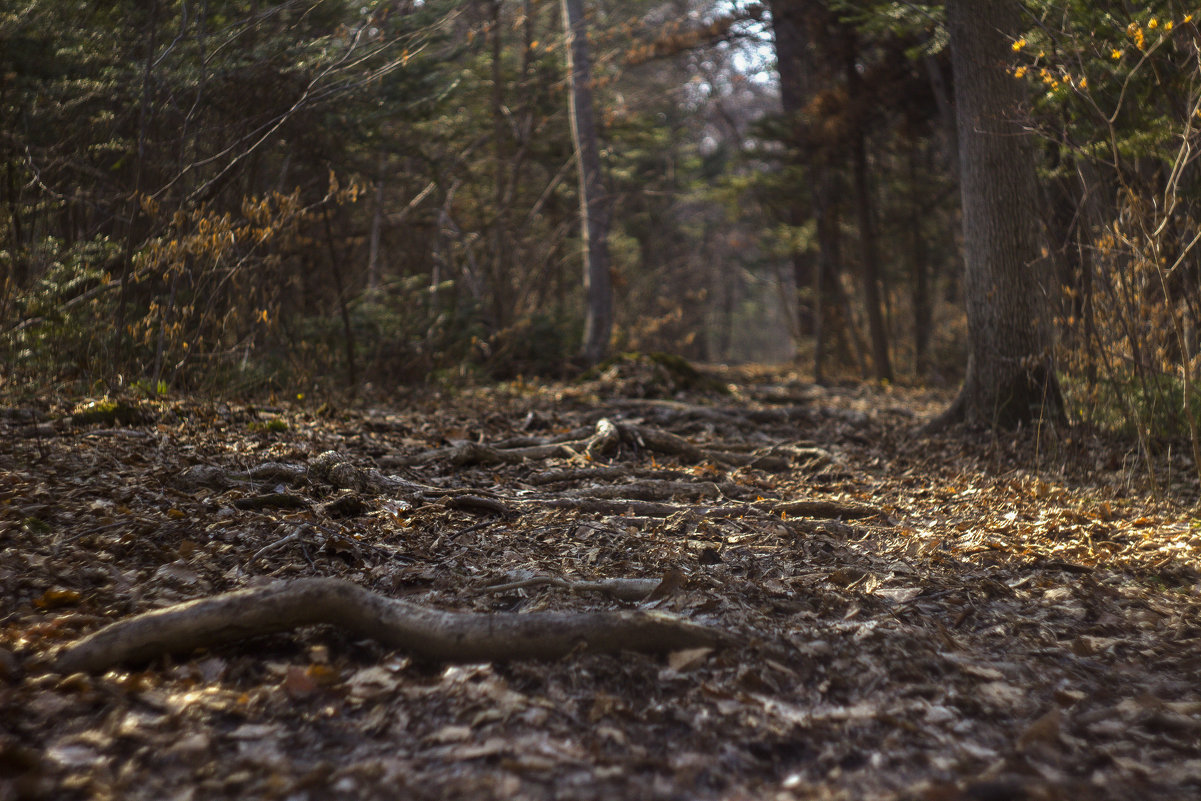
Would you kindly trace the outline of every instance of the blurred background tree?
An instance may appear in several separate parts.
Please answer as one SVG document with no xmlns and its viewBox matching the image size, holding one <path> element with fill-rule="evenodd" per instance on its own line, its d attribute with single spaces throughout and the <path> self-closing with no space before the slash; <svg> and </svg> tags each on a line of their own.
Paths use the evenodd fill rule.
<svg viewBox="0 0 1201 801">
<path fill-rule="evenodd" d="M 586 310 L 561 6 L 552 0 L 121 1 L 83 10 L 61 0 L 29 0 L 0 14 L 0 357 L 6 390 L 93 392 L 128 386 L 245 393 L 385 388 L 459 376 L 562 375 L 578 364 Z M 954 86 L 942 4 L 832 0 L 626 0 L 585 1 L 614 302 L 610 350 L 662 351 L 709 362 L 799 362 L 822 381 L 846 378 L 948 384 L 961 378 L 966 357 Z M 1196 254 L 1197 27 L 1185 5 L 1169 1 L 1140 4 L 1028 1 L 1010 51 L 1012 76 L 1025 92 L 1014 122 L 1031 136 L 1039 181 L 1031 206 L 1045 223 L 1039 239 L 1054 267 L 1054 346 L 1070 415 L 1154 438 L 1196 431 L 1197 312 L 1201 305 Z"/>
</svg>

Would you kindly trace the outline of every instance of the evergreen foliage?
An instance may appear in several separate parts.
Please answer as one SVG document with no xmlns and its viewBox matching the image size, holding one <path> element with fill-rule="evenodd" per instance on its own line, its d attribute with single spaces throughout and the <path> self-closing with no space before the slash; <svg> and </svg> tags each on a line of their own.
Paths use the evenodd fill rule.
<svg viewBox="0 0 1201 801">
<path fill-rule="evenodd" d="M 83 8 L 60 0 L 28 0 L 0 10 L 0 362 L 5 386 L 103 392 L 127 385 L 220 391 L 331 391 L 425 381 L 457 372 L 501 377 L 570 371 L 583 326 L 578 217 L 560 9 L 549 0 L 446 0 L 110 3 Z M 609 239 L 616 300 L 614 351 L 668 352 L 700 361 L 814 359 L 824 378 L 873 374 L 881 343 L 900 381 L 956 381 L 964 363 L 955 143 L 947 118 L 954 89 L 942 5 L 890 2 L 656 3 L 588 4 L 603 171 L 613 219 Z M 1029 1 L 1026 31 L 1012 43 L 1012 75 L 1030 90 L 1024 123 L 1037 137 L 1041 187 L 1036 206 L 1056 272 L 1057 357 L 1073 416 L 1144 433 L 1194 431 L 1201 274 L 1196 257 L 1199 31 L 1188 7 L 1169 0 L 1129 4 Z M 783 22 L 791 23 L 802 73 L 773 60 Z"/>
</svg>

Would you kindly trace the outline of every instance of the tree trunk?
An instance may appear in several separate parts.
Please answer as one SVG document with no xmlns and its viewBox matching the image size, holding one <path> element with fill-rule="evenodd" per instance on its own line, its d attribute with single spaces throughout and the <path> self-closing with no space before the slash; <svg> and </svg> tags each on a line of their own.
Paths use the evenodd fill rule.
<svg viewBox="0 0 1201 801">
<path fill-rule="evenodd" d="M 17 179 L 15 163 L 18 157 L 17 150 L 5 148 L 6 191 L 6 202 L 8 210 L 8 224 L 7 229 L 10 259 L 5 262 L 6 266 L 0 273 L 0 326 L 7 329 L 11 323 L 16 323 L 16 309 L 9 320 L 10 301 L 15 301 L 21 291 L 25 289 L 29 281 L 29 269 L 28 252 L 25 246 L 20 183 Z"/>
<path fill-rule="evenodd" d="M 893 382 L 893 376 L 887 331 L 881 295 L 881 275 L 871 190 L 868 174 L 868 118 L 860 113 L 856 118 L 856 128 L 851 147 L 851 152 L 855 205 L 860 243 L 860 271 L 871 343 L 872 360 L 876 381 Z M 857 38 L 852 32 L 845 36 L 844 71 L 848 95 L 853 98 L 866 96 L 869 91 L 859 71 L 859 47 Z"/>
<path fill-rule="evenodd" d="M 133 191 L 129 196 L 121 270 L 121 288 L 119 296 L 115 330 L 118 334 L 120 347 L 125 350 L 127 355 L 132 353 L 133 344 L 129 336 L 126 323 L 130 291 L 133 261 L 138 231 L 137 227 L 141 215 L 140 204 L 145 178 L 146 157 L 145 153 L 152 108 L 153 71 L 156 64 L 157 38 L 159 31 L 159 3 L 155 0 L 150 4 L 139 111 L 136 155 L 133 178 Z"/>
<path fill-rule="evenodd" d="M 818 328 L 815 317 L 815 311 L 820 302 L 813 296 L 813 281 L 816 260 L 811 252 L 806 249 L 796 249 L 792 254 L 791 259 L 794 287 L 795 318 L 794 335 L 798 346 L 802 337 L 808 334 L 816 337 Z M 809 211 L 799 197 L 791 199 L 789 211 L 790 224 L 799 229 L 807 220 Z"/>
<path fill-rule="evenodd" d="M 602 182 L 597 130 L 595 121 L 591 88 L 591 69 L 583 0 L 562 0 L 563 21 L 567 43 L 567 63 L 570 85 L 570 107 L 571 127 L 579 174 L 581 230 L 584 259 L 584 284 L 587 303 L 582 351 L 583 358 L 590 363 L 596 363 L 607 355 L 613 320 L 613 303 L 609 253 L 607 245 L 608 217 Z"/>
<path fill-rule="evenodd" d="M 793 264 L 798 296 L 798 317 L 807 322 L 814 341 L 813 369 L 814 381 L 820 384 L 826 380 L 826 359 L 830 334 L 844 335 L 837 328 L 834 317 L 840 307 L 835 292 L 842 269 L 839 241 L 837 203 L 837 182 L 825 157 L 801 158 L 810 186 L 809 210 L 799 197 L 793 201 L 790 213 L 791 223 L 799 226 L 807 212 L 813 216 L 817 233 L 817 259 L 795 258 Z M 794 144 L 800 147 L 809 139 L 803 114 L 805 107 L 821 88 L 828 87 L 832 80 L 826 32 L 829 13 L 824 3 L 811 0 L 770 0 L 770 5 L 783 113 L 790 122 Z M 812 287 L 808 303 L 803 303 L 802 287 Z"/>
<path fill-rule="evenodd" d="M 888 341 L 888 336 L 881 302 L 879 260 L 869 182 L 867 172 L 867 149 L 865 132 L 861 129 L 856 135 L 853 151 L 853 165 L 856 209 L 858 222 L 861 251 L 861 272 L 875 378 L 882 382 L 892 382 L 893 376 Z"/>
<path fill-rule="evenodd" d="M 932 311 L 930 292 L 930 272 L 925 238 L 922 228 L 923 217 L 916 149 L 909 154 L 909 226 L 908 257 L 910 265 L 912 298 L 914 351 L 914 371 L 917 378 L 924 379 L 929 371 L 929 345 L 931 329 Z"/>
<path fill-rule="evenodd" d="M 494 333 L 506 328 L 513 322 L 514 302 L 511 250 L 510 242 L 507 180 L 508 162 L 508 131 L 503 64 L 503 48 L 502 0 L 490 0 L 489 32 L 491 51 L 491 110 L 493 127 L 492 138 L 494 164 L 493 211 L 490 226 L 490 253 L 487 261 L 491 307 L 490 322 Z"/>
<path fill-rule="evenodd" d="M 347 360 L 347 379 L 351 397 L 355 397 L 357 393 L 356 345 L 348 307 L 347 295 L 340 266 L 341 262 L 335 243 L 328 205 L 321 207 L 326 241 L 339 309 L 343 326 L 345 351 Z"/>
<path fill-rule="evenodd" d="M 806 78 L 812 71 L 807 65 L 809 58 L 806 53 L 806 38 L 796 10 L 784 0 L 771 0 L 771 15 L 780 88 L 781 110 L 794 126 L 806 100 L 809 90 Z M 796 305 L 799 335 L 811 334 L 817 344 L 821 339 L 821 325 L 817 315 L 821 307 L 821 300 L 816 294 L 815 276 L 819 274 L 820 259 L 814 259 L 807 253 L 798 251 L 793 254 L 792 262 L 796 292 Z M 791 200 L 789 211 L 791 225 L 799 227 L 818 209 L 811 210 L 799 195 Z M 821 373 L 820 349 L 815 349 L 814 371 L 817 376 Z"/>
<path fill-rule="evenodd" d="M 387 160 L 385 151 L 381 148 L 377 161 L 377 175 L 369 238 L 369 248 L 367 270 L 367 289 L 373 292 L 378 290 L 381 282 L 380 271 L 380 244 L 384 210 L 384 179 Z"/>
<path fill-rule="evenodd" d="M 965 293 L 969 341 L 969 359 L 966 377 L 957 400 L 927 428 L 933 431 L 955 422 L 1001 428 L 1041 419 L 1063 420 L 1063 406 L 1055 375 L 1047 317 L 1046 266 L 1040 250 L 1034 212 L 1038 199 L 1032 152 L 1018 117 L 1023 99 L 1023 85 L 1009 73 L 1010 45 L 1020 26 L 1020 5 L 1014 0 L 948 0 L 947 15 L 951 38 L 959 147 L 965 263 Z"/>
</svg>

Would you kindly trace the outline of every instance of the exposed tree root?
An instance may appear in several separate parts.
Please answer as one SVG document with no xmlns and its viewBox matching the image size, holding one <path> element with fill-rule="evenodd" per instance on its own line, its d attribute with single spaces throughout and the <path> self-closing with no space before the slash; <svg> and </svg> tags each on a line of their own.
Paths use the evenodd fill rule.
<svg viewBox="0 0 1201 801">
<path fill-rule="evenodd" d="M 756 409 L 737 406 L 703 406 L 659 399 L 612 399 L 607 405 L 619 409 L 654 410 L 657 423 L 666 424 L 678 422 L 699 421 L 722 425 L 736 431 L 745 428 L 748 424 L 794 425 L 812 420 L 818 412 L 813 406 L 803 405 Z"/>
<path fill-rule="evenodd" d="M 650 501 L 665 501 L 677 498 L 692 500 L 718 498 L 723 496 L 735 498 L 740 498 L 751 494 L 752 490 L 729 482 L 693 481 L 669 481 L 647 479 L 628 483 L 585 487 L 566 490 L 560 494 L 570 497 L 580 497 L 641 500 Z"/>
<path fill-rule="evenodd" d="M 813 501 L 795 501 L 770 504 L 769 507 L 772 512 L 790 516 L 860 519 L 875 516 L 882 513 L 880 509 L 869 505 L 850 502 L 817 500 Z"/>
<path fill-rule="evenodd" d="M 1041 364 L 1015 372 L 1002 378 L 977 376 L 973 361 L 969 359 L 968 374 L 959 392 L 948 408 L 918 429 L 917 433 L 922 436 L 937 435 L 958 424 L 991 429 L 1011 429 L 1024 424 L 1034 425 L 1042 423 L 1058 427 L 1068 426 L 1067 409 L 1057 377 L 1049 365 Z"/>
<path fill-rule="evenodd" d="M 312 624 L 330 624 L 428 660 L 462 662 L 560 658 L 578 648 L 594 652 L 638 651 L 663 652 L 699 647 L 718 647 L 733 644 L 736 639 L 727 633 L 650 610 L 585 613 L 478 614 L 440 611 L 392 599 L 341 579 L 311 578 L 226 593 L 149 612 L 107 626 L 62 649 L 51 667 L 60 673 L 99 672 L 119 665 L 143 662 L 168 653 L 183 653 Z"/>
<path fill-rule="evenodd" d="M 729 482 L 661 480 L 649 479 L 623 484 L 574 490 L 543 498 L 529 497 L 510 501 L 464 489 L 446 489 L 421 484 L 352 464 L 334 450 L 318 455 L 307 468 L 308 478 L 357 493 L 398 497 L 413 505 L 430 504 L 475 513 L 488 513 L 508 517 L 533 508 L 570 509 L 590 513 L 666 518 L 681 513 L 696 513 L 709 517 L 738 517 L 751 512 L 788 516 L 853 519 L 876 516 L 881 510 L 868 505 L 828 500 L 764 501 L 698 508 L 667 502 L 676 498 L 742 500 L 752 493 L 748 488 Z M 596 424 L 596 434 L 590 441 L 537 446 L 541 448 L 569 448 L 571 453 L 608 454 L 625 444 L 680 456 L 724 462 L 736 457 L 741 463 L 756 465 L 765 459 L 789 459 L 761 454 L 733 454 L 704 451 L 671 433 L 635 426 L 619 426 L 604 418 Z M 476 464 L 511 461 L 516 450 L 522 453 L 517 462 L 527 457 L 530 447 L 504 451 L 472 443 L 453 450 L 460 458 L 472 454 Z M 282 492 L 234 500 L 235 508 L 262 508 L 306 504 L 302 498 Z M 187 470 L 181 478 L 188 485 L 228 486 L 234 475 L 199 467 Z M 792 448 L 795 453 L 815 459 L 829 459 L 828 453 Z M 284 465 L 268 464 L 255 469 L 280 474 Z M 572 477 L 605 471 L 596 469 L 563 473 Z M 619 468 L 609 476 L 625 475 L 628 471 Z M 351 504 L 354 498 L 340 499 Z M 294 467 L 286 475 L 295 475 Z"/>
<path fill-rule="evenodd" d="M 232 504 L 236 509 L 251 510 L 256 510 L 274 508 L 304 508 L 308 506 L 308 502 L 301 496 L 291 493 L 274 492 L 251 497 L 235 499 Z"/>
<path fill-rule="evenodd" d="M 559 497 L 525 501 L 522 505 L 573 510 L 590 513 L 613 515 L 631 514 L 654 518 L 666 518 L 680 513 L 712 518 L 734 518 L 753 513 L 780 515 L 791 517 L 809 517 L 858 519 L 880 515 L 882 510 L 869 505 L 835 501 L 814 501 L 768 502 L 720 506 L 682 505 L 624 498 L 618 499 Z"/>
<path fill-rule="evenodd" d="M 617 456 L 622 449 L 663 453 L 692 463 L 706 461 L 727 466 L 746 466 L 769 470 L 790 469 L 793 458 L 808 463 L 831 460 L 828 454 L 817 449 L 782 446 L 743 451 L 700 448 L 680 436 L 656 428 L 620 423 L 605 418 L 598 421 L 587 438 L 505 448 L 472 443 L 427 452 L 407 462 L 415 465 L 441 459 L 459 467 L 496 464 L 516 464 L 530 460 L 564 458 L 579 462 Z M 187 489 L 206 487 L 225 489 L 266 481 L 297 484 L 307 480 L 363 494 L 397 496 L 414 505 L 435 503 L 465 510 L 506 515 L 515 511 L 501 500 L 466 491 L 425 485 L 354 464 L 334 450 L 317 455 L 308 466 L 266 463 L 244 473 L 201 464 L 187 469 L 177 479 Z M 748 490 L 730 482 L 643 482 L 638 487 L 615 487 L 592 492 L 611 496 L 629 492 L 628 499 L 648 501 L 676 497 L 714 497 L 714 493 L 735 499 L 747 496 Z M 306 506 L 306 501 L 298 495 L 276 492 L 233 500 L 235 508 L 254 509 Z M 679 510 L 661 504 L 655 514 L 666 516 Z M 625 467 L 614 475 L 629 475 Z"/>
<path fill-rule="evenodd" d="M 498 499 L 471 494 L 464 494 L 443 497 L 439 502 L 446 507 L 471 512 L 488 512 L 503 516 L 507 516 L 513 513 L 513 509 L 508 505 Z"/>
<path fill-rule="evenodd" d="M 634 602 L 644 600 L 664 584 L 663 579 L 645 578 L 613 578 L 590 581 L 584 580 L 571 580 L 548 576 L 533 576 L 506 583 L 482 587 L 477 592 L 481 594 L 491 594 L 532 587 L 551 586 L 566 589 L 575 592 L 597 592 L 607 594 L 619 599 Z"/>
<path fill-rule="evenodd" d="M 919 428 L 916 433 L 920 436 L 932 436 L 943 433 L 950 428 L 965 421 L 967 402 L 965 393 L 962 388 L 950 405 L 944 410 Z"/>
<path fill-rule="evenodd" d="M 790 468 L 790 460 L 767 449 L 763 452 L 737 453 L 700 448 L 682 437 L 657 428 L 615 422 L 605 417 L 597 422 L 593 431 L 586 438 L 553 441 L 515 447 L 490 446 L 471 442 L 448 448 L 433 450 L 405 459 L 389 459 L 390 464 L 419 465 L 443 459 L 458 467 L 497 464 L 516 464 L 529 460 L 588 457 L 592 459 L 615 456 L 623 445 L 634 450 L 644 450 L 675 456 L 687 462 L 709 461 L 728 466 L 749 466 L 767 470 L 780 471 Z"/>
<path fill-rule="evenodd" d="M 525 502 L 529 506 L 540 506 L 546 508 L 565 509 L 587 513 L 610 515 L 635 515 L 652 518 L 666 518 L 678 513 L 694 511 L 701 515 L 707 510 L 703 508 L 656 502 L 626 499 L 607 499 L 558 497 Z"/>
</svg>

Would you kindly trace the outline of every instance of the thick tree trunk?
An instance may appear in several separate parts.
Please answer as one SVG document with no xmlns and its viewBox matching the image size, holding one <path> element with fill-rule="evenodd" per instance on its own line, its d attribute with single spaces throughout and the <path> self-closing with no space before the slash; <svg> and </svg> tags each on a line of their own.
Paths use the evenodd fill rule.
<svg viewBox="0 0 1201 801">
<path fill-rule="evenodd" d="M 883 276 L 879 267 L 879 256 L 872 195 L 868 172 L 868 122 L 864 115 L 856 115 L 856 128 L 851 147 L 854 196 L 860 246 L 860 274 L 871 345 L 872 360 L 875 378 L 883 383 L 893 381 L 888 332 L 883 307 L 881 287 Z M 846 35 L 848 45 L 844 54 L 844 72 L 849 97 L 863 97 L 869 92 L 859 71 L 858 40 L 852 32 Z"/>
<path fill-rule="evenodd" d="M 826 359 L 831 334 L 844 339 L 847 332 L 836 329 L 835 316 L 840 306 L 836 291 L 842 266 L 838 227 L 837 201 L 838 185 L 825 157 L 820 156 L 803 162 L 810 185 L 809 212 L 815 221 L 817 232 L 817 256 L 815 260 L 800 258 L 793 261 L 797 288 L 812 287 L 808 305 L 798 297 L 798 317 L 809 320 L 814 343 L 813 374 L 816 383 L 825 381 Z M 830 47 L 827 35 L 829 11 L 825 3 L 812 0 L 770 0 L 783 114 L 793 123 L 794 145 L 805 146 L 809 138 L 803 119 L 804 108 L 818 91 L 832 83 L 830 55 L 818 49 Z M 799 225 L 805 215 L 803 199 L 798 198 L 790 211 L 792 224 Z"/>
<path fill-rule="evenodd" d="M 571 127 L 578 165 L 580 194 L 581 228 L 585 267 L 584 282 L 587 304 L 582 355 L 587 362 L 596 363 L 607 355 L 613 320 L 613 303 L 609 253 L 607 246 L 608 220 L 607 200 L 604 196 L 597 133 L 592 99 L 590 58 L 582 0 L 562 0 L 563 20 L 567 42 Z"/>
<path fill-rule="evenodd" d="M 1038 198 L 1032 151 L 1018 117 L 1023 98 L 1023 85 L 1009 73 L 1010 45 L 1020 26 L 1020 5 L 1014 0 L 948 0 L 947 15 L 951 37 L 959 147 L 965 260 L 965 292 L 970 350 L 967 374 L 959 396 L 949 409 L 929 426 L 933 430 L 955 422 L 1006 428 L 1044 418 L 1060 421 L 1064 415 L 1053 363 L 1047 313 L 1046 262 L 1041 257 L 1035 214 Z"/>
<path fill-rule="evenodd" d="M 807 97 L 806 75 L 813 71 L 807 67 L 806 40 L 796 11 L 785 0 L 772 0 L 770 4 L 782 109 L 786 117 L 793 118 L 799 115 Z M 820 273 L 820 259 L 813 259 L 808 253 L 795 252 L 792 259 L 796 296 L 798 335 L 811 334 L 817 344 L 821 339 L 821 324 L 818 315 L 822 306 L 815 277 Z M 798 194 L 791 202 L 789 210 L 790 224 L 797 227 L 803 225 L 813 211 Z M 815 374 L 821 375 L 820 350 L 815 349 Z"/>
</svg>

